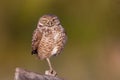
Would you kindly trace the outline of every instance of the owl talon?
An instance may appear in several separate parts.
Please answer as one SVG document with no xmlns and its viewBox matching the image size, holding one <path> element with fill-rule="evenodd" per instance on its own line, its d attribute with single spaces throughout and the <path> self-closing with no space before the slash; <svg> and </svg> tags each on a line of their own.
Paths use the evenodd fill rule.
<svg viewBox="0 0 120 80">
<path fill-rule="evenodd" d="M 52 70 L 46 70 L 45 73 L 45 75 L 56 76 L 57 76 L 57 75 L 56 71 Z"/>
</svg>

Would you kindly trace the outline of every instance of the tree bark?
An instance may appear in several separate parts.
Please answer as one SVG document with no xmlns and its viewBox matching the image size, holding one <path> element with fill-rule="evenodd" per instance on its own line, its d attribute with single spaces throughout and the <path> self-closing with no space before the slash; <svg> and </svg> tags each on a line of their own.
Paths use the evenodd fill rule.
<svg viewBox="0 0 120 80">
<path fill-rule="evenodd" d="M 64 80 L 62 79 L 57 77 L 46 75 L 41 75 L 37 73 L 30 71 L 24 70 L 26 69 L 16 68 L 15 73 L 15 75 L 14 80 Z"/>
</svg>

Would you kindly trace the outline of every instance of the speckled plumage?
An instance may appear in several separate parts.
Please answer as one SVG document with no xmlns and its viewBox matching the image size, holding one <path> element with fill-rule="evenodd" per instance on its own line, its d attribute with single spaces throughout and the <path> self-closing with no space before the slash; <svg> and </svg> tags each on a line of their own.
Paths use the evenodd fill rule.
<svg viewBox="0 0 120 80">
<path fill-rule="evenodd" d="M 57 20 L 58 18 L 56 16 L 52 15 L 53 16 L 49 15 L 45 15 L 41 17 L 38 24 L 36 29 L 35 30 L 33 34 L 32 41 L 32 51 L 33 55 L 35 53 L 37 53 L 39 58 L 42 59 L 48 58 L 52 56 L 53 55 L 57 55 L 61 52 L 64 47 L 66 40 L 66 35 L 64 29 L 61 25 L 60 23 L 55 25 L 49 26 L 51 27 L 42 25 L 41 21 L 40 23 L 41 18 L 45 18 L 49 20 L 50 20 L 54 17 L 56 17 Z M 55 48 L 57 49 L 55 53 Z"/>
<path fill-rule="evenodd" d="M 63 49 L 66 42 L 66 34 L 63 27 L 61 25 L 59 20 L 57 16 L 53 15 L 43 15 L 39 20 L 37 27 L 34 31 L 32 39 L 32 54 L 37 54 L 38 58 L 40 59 L 44 59 L 49 58 L 54 55 L 58 55 Z"/>
</svg>

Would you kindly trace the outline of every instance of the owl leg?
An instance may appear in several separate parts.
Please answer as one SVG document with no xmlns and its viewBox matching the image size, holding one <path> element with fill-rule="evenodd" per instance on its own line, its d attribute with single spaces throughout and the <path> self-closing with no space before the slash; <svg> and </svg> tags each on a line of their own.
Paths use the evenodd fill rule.
<svg viewBox="0 0 120 80">
<path fill-rule="evenodd" d="M 53 70 L 51 63 L 49 58 L 46 58 L 47 61 L 50 69 L 45 71 L 46 76 L 47 75 L 56 76 L 57 75 L 56 71 Z"/>
</svg>

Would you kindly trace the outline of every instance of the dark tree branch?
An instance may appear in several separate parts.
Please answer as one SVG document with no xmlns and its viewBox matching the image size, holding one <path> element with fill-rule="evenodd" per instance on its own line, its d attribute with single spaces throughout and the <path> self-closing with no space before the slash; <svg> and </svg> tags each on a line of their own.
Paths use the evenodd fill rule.
<svg viewBox="0 0 120 80">
<path fill-rule="evenodd" d="M 41 75 L 37 73 L 25 70 L 20 68 L 16 68 L 15 75 L 15 79 L 13 80 L 64 80 L 62 79 L 61 79 L 57 77 L 46 75 Z"/>
</svg>

